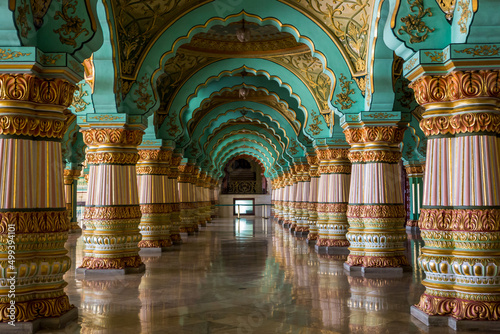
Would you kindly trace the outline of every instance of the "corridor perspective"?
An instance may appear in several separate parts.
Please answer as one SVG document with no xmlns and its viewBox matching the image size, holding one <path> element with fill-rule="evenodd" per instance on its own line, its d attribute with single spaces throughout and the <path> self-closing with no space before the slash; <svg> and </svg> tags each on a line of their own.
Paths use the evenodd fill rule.
<svg viewBox="0 0 500 334">
<path fill-rule="evenodd" d="M 396 333 L 500 332 L 500 0 L 0 0 L 0 334 L 67 333 Z"/>
<path fill-rule="evenodd" d="M 66 290 L 70 300 L 80 311 L 79 320 L 60 331 L 42 331 L 39 333 L 136 334 L 269 334 L 275 334 L 392 333 L 458 333 L 447 327 L 428 328 L 410 317 L 409 307 L 417 302 L 424 289 L 421 283 L 423 272 L 417 268 L 397 278 L 369 278 L 347 274 L 342 266 L 348 255 L 317 255 L 314 247 L 271 220 L 259 218 L 217 219 L 197 234 L 189 237 L 187 243 L 176 249 L 153 256 L 140 256 L 147 267 L 145 273 L 113 277 L 76 277 L 72 270 L 65 275 L 65 280 L 70 282 Z M 67 244 L 73 263 L 81 261 L 83 245 L 80 238 L 72 236 Z M 414 264 L 422 242 L 409 233 L 406 251 Z M 490 333 L 490 331 L 476 331 L 473 333 Z"/>
</svg>

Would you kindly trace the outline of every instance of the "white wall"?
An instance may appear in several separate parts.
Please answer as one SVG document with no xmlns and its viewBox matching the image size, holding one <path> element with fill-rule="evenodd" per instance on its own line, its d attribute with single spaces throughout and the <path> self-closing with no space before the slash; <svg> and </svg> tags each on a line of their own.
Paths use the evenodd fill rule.
<svg viewBox="0 0 500 334">
<path fill-rule="evenodd" d="M 263 195 L 242 194 L 222 195 L 222 193 L 219 197 L 219 204 L 226 205 L 230 204 L 231 205 L 234 203 L 234 198 L 243 199 L 249 199 L 253 198 L 255 200 L 255 204 L 267 204 L 267 213 L 266 217 L 270 217 L 270 213 L 271 195 L 267 194 Z M 219 209 L 219 218 L 233 218 L 233 206 L 221 206 Z M 255 217 L 263 217 L 262 212 L 264 206 L 255 206 Z M 253 217 L 251 216 L 243 216 L 246 217 Z"/>
</svg>

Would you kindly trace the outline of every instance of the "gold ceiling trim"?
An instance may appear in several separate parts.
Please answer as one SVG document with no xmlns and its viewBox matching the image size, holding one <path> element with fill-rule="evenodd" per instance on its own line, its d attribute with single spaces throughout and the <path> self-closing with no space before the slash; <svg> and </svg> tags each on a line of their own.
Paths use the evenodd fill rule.
<svg viewBox="0 0 500 334">
<path fill-rule="evenodd" d="M 269 144 L 274 150 L 278 156 L 281 156 L 276 146 L 272 142 L 271 140 L 264 135 L 256 131 L 250 130 L 239 129 L 225 135 L 221 138 L 213 145 L 211 150 L 208 155 L 212 157 L 216 149 L 220 147 L 221 143 L 231 137 L 244 133 L 244 134 L 253 135 L 263 140 Z M 247 138 L 243 138 L 241 139 L 235 139 L 227 143 L 227 144 L 220 148 L 214 160 L 218 158 L 225 148 L 235 143 L 250 141 L 254 143 L 259 145 L 267 150 L 269 149 L 261 143 L 251 139 Z"/>
<path fill-rule="evenodd" d="M 249 149 L 254 150 L 261 154 L 261 155 L 268 163 L 268 167 L 270 168 L 276 163 L 276 159 L 274 159 L 271 154 L 272 162 L 269 159 L 267 155 L 258 148 L 246 145 L 242 145 L 241 147 L 234 148 L 226 152 L 219 160 L 225 163 L 223 164 L 219 164 L 223 167 L 228 160 L 232 158 L 237 155 L 241 154 L 241 152 L 252 153 L 256 154 L 255 153 L 251 151 L 246 151 L 243 149 Z M 260 147 L 264 148 L 261 144 Z M 238 151 L 241 150 L 243 151 Z"/>
</svg>

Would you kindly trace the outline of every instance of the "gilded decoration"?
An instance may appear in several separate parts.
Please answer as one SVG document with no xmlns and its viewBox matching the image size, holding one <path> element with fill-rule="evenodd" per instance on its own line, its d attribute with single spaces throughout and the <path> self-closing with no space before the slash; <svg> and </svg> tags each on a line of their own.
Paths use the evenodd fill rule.
<svg viewBox="0 0 500 334">
<path fill-rule="evenodd" d="M 30 53 L 24 53 L 17 51 L 13 51 L 10 49 L 1 49 L 0 47 L 0 60 L 12 60 L 15 58 L 27 56 L 32 54 Z"/>
<path fill-rule="evenodd" d="M 430 209 L 422 208 L 420 213 L 419 224 L 420 228 L 424 230 L 464 231 L 477 232 L 494 232 L 500 230 L 500 209 Z"/>
<path fill-rule="evenodd" d="M 140 157 L 139 161 L 149 161 L 162 162 L 169 163 L 171 159 L 172 155 L 173 152 L 168 150 L 139 150 L 138 153 Z"/>
<path fill-rule="evenodd" d="M 318 115 L 313 109 L 311 112 L 311 118 L 312 122 L 313 123 L 309 124 L 309 130 L 313 135 L 317 135 L 322 132 L 319 126 L 320 125 L 321 125 L 320 115 Z"/>
<path fill-rule="evenodd" d="M 156 35 L 162 31 L 165 26 L 169 25 L 181 14 L 204 3 L 211 2 L 200 0 L 170 0 L 159 3 L 157 2 L 133 2 L 113 0 L 112 4 L 117 30 L 119 51 L 122 75 L 132 79 L 138 69 L 140 56 L 146 51 Z"/>
<path fill-rule="evenodd" d="M 88 92 L 84 90 L 83 86 L 85 84 L 81 83 L 76 86 L 79 87 L 75 90 L 73 98 L 72 105 L 71 105 L 74 109 L 76 113 L 83 112 L 90 103 L 91 102 L 86 102 L 83 98 L 86 96 L 88 96 Z"/>
<path fill-rule="evenodd" d="M 445 56 L 444 51 L 427 51 L 423 53 L 431 59 L 431 62 L 443 62 L 445 58 Z"/>
<path fill-rule="evenodd" d="M 144 132 L 141 130 L 131 130 L 120 128 L 100 128 L 98 129 L 81 130 L 83 135 L 84 143 L 89 146 L 109 145 L 110 144 L 120 146 L 137 146 L 141 144 L 142 138 Z"/>
<path fill-rule="evenodd" d="M 323 72 L 323 66 L 321 62 L 318 58 L 312 56 L 309 50 L 304 53 L 284 56 L 270 57 L 269 59 L 287 68 L 298 75 L 302 80 L 311 90 L 317 102 L 320 111 L 329 127 L 333 125 L 330 115 L 331 111 L 328 105 L 331 95 L 332 82 L 329 76 Z"/>
<path fill-rule="evenodd" d="M 412 165 L 410 166 L 405 166 L 405 170 L 409 177 L 418 176 L 422 177 L 422 176 L 424 172 L 424 165 Z"/>
<path fill-rule="evenodd" d="M 334 35 L 342 44 L 341 48 L 345 50 L 346 60 L 353 65 L 355 72 L 365 72 L 367 68 L 366 60 L 368 49 L 368 37 L 370 33 L 370 26 L 372 18 L 373 6 L 374 1 L 370 0 L 349 0 L 339 1 L 317 0 L 296 0 L 297 5 L 301 10 L 311 14 L 320 22 L 326 26 L 330 34 Z"/>
<path fill-rule="evenodd" d="M 372 163 L 376 162 L 393 163 L 398 163 L 401 159 L 401 152 L 397 151 L 354 151 L 349 153 L 349 158 L 352 163 Z"/>
<path fill-rule="evenodd" d="M 0 74 L 0 102 L 3 100 L 30 102 L 41 104 L 48 104 L 55 105 L 67 108 L 70 106 L 73 99 L 73 94 L 76 86 L 64 79 L 49 79 L 41 78 L 31 74 L 6 74 Z"/>
<path fill-rule="evenodd" d="M 78 0 L 62 0 L 62 11 L 56 11 L 54 16 L 54 20 L 62 19 L 65 22 L 60 28 L 53 30 L 55 33 L 59 34 L 59 38 L 60 42 L 64 44 L 69 45 L 75 48 L 77 47 L 76 39 L 83 33 L 85 33 L 85 35 L 89 35 L 89 31 L 83 27 L 85 20 L 80 18 L 75 14 L 78 12 L 76 7 L 78 4 Z"/>
<path fill-rule="evenodd" d="M 87 257 L 83 257 L 82 264 L 80 268 L 93 269 L 121 269 L 125 268 L 130 267 L 136 268 L 143 264 L 139 255 L 135 256 L 118 258 L 103 258 Z"/>
<path fill-rule="evenodd" d="M 39 58 L 41 64 L 44 65 L 53 65 L 63 56 L 59 54 L 51 55 L 41 54 Z"/>
<path fill-rule="evenodd" d="M 403 139 L 405 128 L 402 128 L 394 126 L 383 126 L 379 127 L 372 127 L 354 128 L 350 128 L 343 131 L 346 137 L 346 141 L 350 144 L 364 143 L 377 142 L 386 142 L 392 144 L 399 144 Z"/>
<path fill-rule="evenodd" d="M 64 232 L 69 231 L 69 223 L 67 219 L 67 214 L 66 210 L 60 210 L 56 211 L 6 211 L 0 212 L 0 234 L 8 234 L 8 225 L 12 224 L 16 226 L 16 233 L 41 233 Z"/>
<path fill-rule="evenodd" d="M 55 138 L 60 140 L 63 138 L 67 128 L 65 119 L 56 119 L 50 118 L 44 119 L 35 116 L 33 117 L 25 115 L 0 115 L 0 135 L 14 135 L 47 138 Z"/>
<path fill-rule="evenodd" d="M 476 71 L 455 71 L 443 76 L 423 76 L 411 83 L 410 87 L 414 90 L 416 100 L 420 105 L 424 106 L 429 103 L 452 102 L 459 100 L 487 97 L 488 98 L 500 98 L 500 71 L 496 70 L 478 70 Z"/>
<path fill-rule="evenodd" d="M 87 153 L 86 157 L 88 164 L 107 164 L 128 165 L 135 165 L 139 159 L 139 155 L 135 153 L 111 152 L 100 152 L 98 153 Z"/>
<path fill-rule="evenodd" d="M 31 28 L 27 18 L 30 13 L 30 7 L 27 2 L 26 0 L 21 0 L 18 7 L 17 8 L 18 14 L 16 18 L 16 23 L 18 27 L 18 30 L 20 30 L 20 34 L 23 38 L 27 38 L 28 36 L 29 31 L 31 31 Z"/>
<path fill-rule="evenodd" d="M 500 301 L 480 301 L 466 300 L 455 298 L 436 296 L 425 293 L 421 297 L 419 303 L 415 305 L 418 308 L 427 314 L 432 315 L 446 316 L 449 315 L 458 320 L 492 321 L 496 321 L 500 320 Z"/>
<path fill-rule="evenodd" d="M 339 79 L 340 85 L 342 92 L 336 95 L 336 98 L 335 103 L 341 106 L 341 110 L 346 110 L 350 109 L 355 102 L 351 99 L 350 95 L 354 94 L 354 90 L 350 88 L 350 84 L 354 83 L 352 82 L 354 81 L 346 80 L 347 78 L 342 73 Z"/>
<path fill-rule="evenodd" d="M 441 10 L 445 13 L 446 19 L 450 21 L 453 17 L 453 13 L 456 5 L 456 0 L 436 0 L 437 4 L 440 6 Z"/>
<path fill-rule="evenodd" d="M 75 307 L 69 303 L 68 295 L 64 295 L 60 296 L 40 299 L 36 299 L 28 301 L 16 301 L 15 306 L 16 313 L 15 322 L 27 322 L 42 318 L 60 317 Z M 4 303 L 0 303 L 0 323 L 11 321 L 9 308 L 13 305 L 9 302 Z M 52 293 L 52 295 L 59 293 Z"/>
<path fill-rule="evenodd" d="M 330 148 L 328 149 L 320 149 L 316 150 L 316 154 L 320 162 L 323 162 L 339 160 L 348 160 L 348 157 L 349 149 L 345 148 Z"/>
<path fill-rule="evenodd" d="M 52 0 L 30 0 L 31 5 L 31 9 L 33 17 L 33 21 L 34 25 L 37 30 L 42 27 L 43 23 L 43 19 L 47 12 L 52 2 Z"/>
<path fill-rule="evenodd" d="M 449 116 L 442 116 L 427 118 L 420 121 L 420 127 L 426 136 L 448 135 L 465 134 L 465 133 L 490 132 L 500 134 L 500 114 L 496 113 L 486 113 L 483 112 L 479 113 L 468 113 Z"/>
<path fill-rule="evenodd" d="M 400 267 L 409 265 L 407 258 L 403 255 L 399 255 L 390 257 L 378 256 L 364 256 L 354 255 L 350 254 L 347 259 L 346 263 L 352 266 L 375 267 L 379 267 L 383 268 L 390 267 Z"/>
<path fill-rule="evenodd" d="M 347 216 L 351 218 L 355 217 L 358 218 L 371 218 L 375 217 L 380 218 L 399 218 L 406 217 L 406 212 L 403 204 L 393 205 L 387 205 L 382 204 L 378 205 L 349 205 L 347 209 Z"/>
<path fill-rule="evenodd" d="M 172 212 L 172 209 L 170 204 L 164 203 L 156 203 L 152 204 L 141 204 L 140 207 L 142 214 L 157 214 L 168 213 Z"/>
<path fill-rule="evenodd" d="M 495 56 L 499 55 L 500 48 L 496 45 L 476 45 L 476 46 L 459 50 L 455 50 L 456 53 L 465 53 L 474 57 L 479 56 L 479 57 L 490 56 Z"/>
<path fill-rule="evenodd" d="M 141 211 L 139 205 L 129 205 L 125 206 L 116 206 L 96 207 L 86 206 L 84 212 L 84 219 L 137 219 L 141 218 Z"/>
<path fill-rule="evenodd" d="M 426 16 L 431 16 L 433 15 L 430 8 L 425 8 L 424 10 L 423 0 L 407 0 L 409 6 L 412 13 L 416 13 L 415 6 L 419 12 L 415 14 L 409 14 L 405 17 L 401 18 L 401 21 L 404 25 L 398 30 L 398 34 L 401 35 L 404 33 L 408 34 L 410 37 L 409 43 L 413 44 L 416 43 L 420 43 L 426 40 L 429 33 L 434 31 L 436 28 L 429 28 L 422 19 Z"/>
<path fill-rule="evenodd" d="M 141 80 L 137 81 L 137 86 L 135 90 L 134 91 L 134 95 L 138 96 L 138 98 L 133 101 L 137 104 L 136 105 L 139 110 L 147 111 L 150 104 L 153 103 L 152 96 L 152 95 L 147 92 L 147 90 L 149 82 L 149 78 L 146 73 Z"/>
<path fill-rule="evenodd" d="M 348 208 L 348 204 L 346 203 L 317 203 L 315 208 L 317 212 L 330 213 L 341 213 L 345 214 Z"/>
<path fill-rule="evenodd" d="M 320 166 L 319 169 L 319 173 L 322 174 L 350 174 L 351 172 L 351 166 L 349 165 L 333 165 L 331 166 Z"/>
<path fill-rule="evenodd" d="M 472 15 L 472 13 L 469 8 L 469 0 L 459 0 L 458 5 L 461 9 L 461 15 L 458 24 L 460 27 L 460 32 L 463 34 L 467 34 L 467 24 L 469 19 Z"/>
</svg>

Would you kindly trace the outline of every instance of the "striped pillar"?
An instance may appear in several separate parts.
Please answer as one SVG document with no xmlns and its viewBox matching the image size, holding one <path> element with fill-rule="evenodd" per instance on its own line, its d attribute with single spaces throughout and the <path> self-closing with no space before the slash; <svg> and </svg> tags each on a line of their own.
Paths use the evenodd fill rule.
<svg viewBox="0 0 500 334">
<path fill-rule="evenodd" d="M 301 197 L 301 193 L 299 193 L 297 176 L 297 172 L 294 165 L 291 169 L 290 191 L 289 196 L 289 228 L 290 232 L 294 232 L 297 225 L 297 219 L 296 212 L 297 214 L 298 197 Z"/>
<path fill-rule="evenodd" d="M 275 212 L 275 218 L 278 223 L 282 223 L 283 221 L 283 176 L 279 174 L 276 180 L 276 191 Z"/>
<path fill-rule="evenodd" d="M 181 220 L 180 217 L 180 199 L 178 179 L 180 174 L 179 167 L 182 157 L 179 153 L 174 153 L 171 158 L 169 171 L 168 176 L 168 189 L 167 196 L 171 209 L 169 226 L 170 230 L 170 239 L 174 245 L 178 245 L 182 243 L 182 239 L 180 235 Z"/>
<path fill-rule="evenodd" d="M 66 80 L 41 78 L 31 74 L 0 74 L 0 190 L 0 283 L 0 322 L 30 322 L 38 319 L 51 318 L 56 323 L 58 317 L 65 315 L 71 319 L 71 313 L 75 318 L 78 314 L 69 301 L 64 289 L 67 285 L 63 277 L 72 264 L 64 245 L 68 237 L 69 224 L 65 203 L 61 141 L 67 128 L 67 109 L 71 103 L 75 86 Z M 10 288 L 15 286 L 15 297 L 9 295 Z M 13 307 L 13 313 L 8 309 Z"/>
<path fill-rule="evenodd" d="M 145 248 L 166 249 L 172 246 L 169 230 L 170 228 L 170 217 L 172 209 L 168 175 L 170 171 L 170 163 L 172 151 L 158 148 L 153 149 L 143 149 L 139 150 L 139 160 L 136 167 L 140 207 L 142 215 L 139 229 L 143 239 L 139 243 L 139 248 Z"/>
<path fill-rule="evenodd" d="M 423 181 L 424 169 L 423 165 L 419 164 L 410 164 L 405 166 L 406 173 L 409 181 L 410 193 L 410 216 L 406 223 L 406 227 L 414 228 L 418 226 L 418 222 L 420 214 L 420 210 L 422 205 L 423 193 Z"/>
<path fill-rule="evenodd" d="M 321 222 L 319 225 L 319 237 L 317 243 L 317 247 L 328 247 L 328 252 L 334 253 L 337 248 L 344 248 L 350 245 L 346 238 L 348 226 L 346 214 L 349 191 L 350 177 L 351 167 L 348 158 L 348 149 L 344 148 L 326 147 L 319 147 L 316 152 L 320 162 L 319 168 L 320 176 L 320 185 L 318 203 L 318 210 Z M 345 248 L 344 252 L 348 251 Z"/>
<path fill-rule="evenodd" d="M 309 166 L 310 184 L 310 188 L 308 202 L 308 222 L 309 232 L 307 238 L 309 243 L 316 243 L 319 236 L 319 232 L 317 224 L 318 217 L 317 206 L 320 174 L 319 171 L 319 158 L 315 155 L 308 155 L 307 159 Z"/>
<path fill-rule="evenodd" d="M 358 266 L 362 271 L 367 272 L 369 268 L 399 268 L 391 272 L 402 273 L 402 267 L 410 265 L 404 253 L 405 249 L 406 233 L 404 227 L 406 216 L 401 188 L 401 181 L 399 163 L 401 156 L 399 145 L 402 141 L 405 128 L 400 128 L 396 126 L 366 126 L 358 128 L 349 128 L 344 131 L 347 142 L 352 146 L 348 157 L 352 163 L 351 181 L 347 217 L 349 224 L 349 231 L 346 236 L 350 243 L 349 254 L 346 264 L 351 271 L 353 266 Z"/>
<path fill-rule="evenodd" d="M 310 193 L 310 184 L 311 178 L 309 174 L 309 164 L 302 164 L 298 165 L 295 165 L 296 176 L 297 182 L 296 205 L 296 216 L 297 226 L 295 229 L 295 236 L 306 236 L 309 232 L 309 227 L 308 223 L 309 215 L 308 208 Z"/>
<path fill-rule="evenodd" d="M 292 174 L 289 172 L 285 172 L 283 176 L 283 197 L 282 202 L 283 202 L 282 206 L 283 218 L 283 225 L 286 229 L 290 227 L 291 218 L 290 220 L 290 197 L 291 191 L 292 177 L 291 179 Z"/>
<path fill-rule="evenodd" d="M 89 166 L 89 174 L 87 200 L 84 215 L 84 221 L 86 228 L 83 233 L 84 249 L 84 255 L 80 272 L 85 272 L 85 269 L 124 269 L 124 273 L 144 270 L 144 266 L 138 254 L 139 249 L 138 244 L 142 239 L 139 228 L 141 217 L 137 184 L 136 165 L 139 158 L 137 148 L 142 140 L 143 131 L 123 128 L 91 128 L 81 130 L 85 143 L 88 147 L 86 158 Z"/>
<path fill-rule="evenodd" d="M 195 172 L 196 166 L 189 164 L 182 164 L 178 167 L 180 171 L 178 179 L 180 209 L 180 226 L 179 231 L 182 233 L 194 234 L 198 229 L 196 214 L 196 208 L 193 180 L 193 176 Z"/>
<path fill-rule="evenodd" d="M 421 312 L 431 316 L 451 316 L 453 321 L 466 320 L 500 321 L 500 114 L 498 107 L 500 100 L 500 70 L 476 70 L 472 71 L 455 71 L 445 75 L 423 75 L 412 83 L 417 102 L 425 108 L 420 125 L 428 139 L 422 203 L 419 225 L 425 245 L 418 262 L 427 276 L 423 282 L 426 289 L 419 302 L 412 310 L 412 315 Z M 485 330 L 491 324 L 485 324 Z"/>
<path fill-rule="evenodd" d="M 77 199 L 77 185 L 78 179 L 81 173 L 81 169 L 64 169 L 63 175 L 64 179 L 65 203 L 68 214 L 68 218 L 70 222 L 70 232 L 79 232 L 82 230 L 78 224 L 77 219 L 76 205 Z"/>
</svg>

